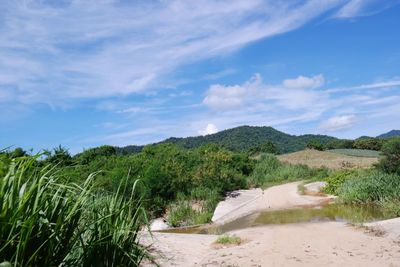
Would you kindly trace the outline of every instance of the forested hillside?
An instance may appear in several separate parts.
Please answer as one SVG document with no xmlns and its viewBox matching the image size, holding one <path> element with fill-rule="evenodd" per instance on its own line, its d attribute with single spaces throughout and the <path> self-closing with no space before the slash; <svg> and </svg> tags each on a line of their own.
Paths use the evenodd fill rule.
<svg viewBox="0 0 400 267">
<path fill-rule="evenodd" d="M 392 130 L 388 132 L 380 135 L 376 137 L 381 138 L 388 138 L 400 136 L 400 130 Z"/>
<path fill-rule="evenodd" d="M 285 153 L 297 151 L 304 149 L 310 141 L 317 141 L 323 145 L 339 139 L 324 135 L 304 135 L 298 136 L 286 134 L 271 127 L 264 127 L 242 126 L 209 135 L 183 138 L 168 138 L 160 143 L 172 143 L 185 148 L 196 148 L 202 145 L 213 143 L 235 152 L 241 152 L 248 151 L 253 148 L 269 141 L 275 144 L 278 149 L 279 153 Z M 136 146 L 129 146 L 117 149 L 121 153 L 135 153 L 140 151 L 140 147 Z"/>
</svg>

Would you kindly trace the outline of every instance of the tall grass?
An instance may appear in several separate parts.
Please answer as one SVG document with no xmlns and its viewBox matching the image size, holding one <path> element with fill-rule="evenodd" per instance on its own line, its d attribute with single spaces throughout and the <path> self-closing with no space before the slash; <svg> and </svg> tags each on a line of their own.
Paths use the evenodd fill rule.
<svg viewBox="0 0 400 267">
<path fill-rule="evenodd" d="M 92 184 L 95 175 L 90 175 L 83 185 L 60 183 L 53 167 L 48 166 L 41 168 L 36 167 L 37 157 L 13 159 L 6 174 L 0 177 L 0 262 L 8 261 L 14 266 L 87 266 L 137 266 L 143 258 L 148 256 L 147 252 L 139 245 L 137 233 L 145 218 L 140 206 L 140 201 L 124 200 L 118 193 L 101 197 L 96 196 Z"/>
<path fill-rule="evenodd" d="M 315 179 L 319 178 L 321 179 L 328 175 L 328 171 L 325 169 L 314 169 L 309 167 L 305 165 L 297 164 L 289 164 L 280 162 L 277 157 L 271 154 L 263 154 L 254 169 L 253 173 L 249 178 L 249 182 L 250 186 L 266 186 L 277 183 L 284 182 L 302 180 Z"/>
<path fill-rule="evenodd" d="M 201 187 L 197 187 L 199 188 L 194 188 L 188 196 L 179 193 L 176 201 L 170 205 L 169 204 L 167 220 L 170 226 L 175 227 L 210 223 L 215 209 L 218 203 L 221 198 L 217 190 L 211 190 L 207 188 Z"/>
<path fill-rule="evenodd" d="M 345 181 L 339 190 L 339 195 L 341 199 L 346 203 L 364 203 L 377 202 L 396 201 L 400 200 L 400 176 L 393 174 L 388 174 L 378 171 L 366 171 L 352 178 Z"/>
</svg>

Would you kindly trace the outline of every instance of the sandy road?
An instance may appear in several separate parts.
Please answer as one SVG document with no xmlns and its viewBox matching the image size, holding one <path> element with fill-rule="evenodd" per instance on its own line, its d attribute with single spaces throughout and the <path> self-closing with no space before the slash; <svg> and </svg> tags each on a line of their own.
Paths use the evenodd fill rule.
<svg viewBox="0 0 400 267">
<path fill-rule="evenodd" d="M 160 266 L 274 266 L 400 266 L 400 243 L 387 236 L 377 236 L 372 233 L 365 233 L 364 229 L 350 226 L 337 222 L 322 222 L 318 223 L 311 223 L 272 225 L 242 229 L 230 233 L 241 237 L 244 242 L 238 246 L 217 248 L 214 243 L 218 236 L 212 235 L 155 233 L 152 241 L 147 236 L 145 243 L 153 242 L 154 253 L 156 253 Z M 309 204 L 322 199 L 306 196 L 302 196 L 297 193 L 297 183 L 291 183 L 267 189 L 264 194 L 255 200 L 252 207 L 277 209 Z"/>
</svg>

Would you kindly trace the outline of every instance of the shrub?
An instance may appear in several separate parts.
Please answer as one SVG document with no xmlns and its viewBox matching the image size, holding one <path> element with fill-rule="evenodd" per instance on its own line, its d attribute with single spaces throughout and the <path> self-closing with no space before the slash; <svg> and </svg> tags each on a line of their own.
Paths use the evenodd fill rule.
<svg viewBox="0 0 400 267">
<path fill-rule="evenodd" d="M 376 138 L 365 137 L 363 138 L 356 139 L 353 145 L 354 148 L 358 149 L 375 150 L 379 151 L 382 147 L 385 142 L 385 140 L 384 139 Z"/>
<path fill-rule="evenodd" d="M 219 237 L 218 238 L 215 243 L 217 244 L 226 245 L 233 244 L 238 245 L 242 243 L 242 239 L 240 237 L 233 235 L 223 235 Z"/>
<path fill-rule="evenodd" d="M 383 157 L 378 164 L 378 168 L 379 168 L 385 172 L 390 173 L 395 173 L 400 174 L 400 138 L 394 138 L 390 140 L 382 147 L 382 154 L 384 155 L 384 159 Z"/>
<path fill-rule="evenodd" d="M 308 142 L 306 146 L 307 148 L 312 149 L 318 150 L 320 151 L 324 150 L 324 147 L 322 143 L 317 140 L 312 140 Z"/>
<path fill-rule="evenodd" d="M 291 181 L 313 179 L 316 177 L 318 178 L 325 175 L 328 171 L 325 169 L 312 169 L 305 165 L 297 164 L 297 165 L 281 163 L 274 155 L 268 154 L 262 154 L 260 161 L 256 165 L 253 172 L 248 181 L 251 186 L 265 186 L 269 184 L 276 183 L 284 181 Z"/>
<path fill-rule="evenodd" d="M 376 171 L 365 171 L 355 176 L 355 177 L 344 182 L 340 189 L 340 198 L 346 203 L 367 203 L 380 201 L 399 200 L 400 198 L 400 176 L 393 174 L 387 174 L 382 172 Z"/>
<path fill-rule="evenodd" d="M 340 170 L 342 171 L 337 171 L 330 175 L 326 180 L 327 184 L 323 189 L 324 192 L 333 195 L 338 195 L 340 189 L 343 184 L 357 173 L 356 171 L 352 170 Z"/>
</svg>

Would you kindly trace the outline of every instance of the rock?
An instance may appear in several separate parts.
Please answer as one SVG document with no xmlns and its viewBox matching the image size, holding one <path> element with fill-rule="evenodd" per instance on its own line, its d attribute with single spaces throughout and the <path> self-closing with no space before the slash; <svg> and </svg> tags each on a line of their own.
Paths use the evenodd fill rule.
<svg viewBox="0 0 400 267">
<path fill-rule="evenodd" d="M 165 219 L 163 218 L 158 218 L 156 219 L 155 219 L 151 222 L 150 227 L 151 231 L 156 231 L 165 230 L 169 228 L 170 228 Z"/>
</svg>

